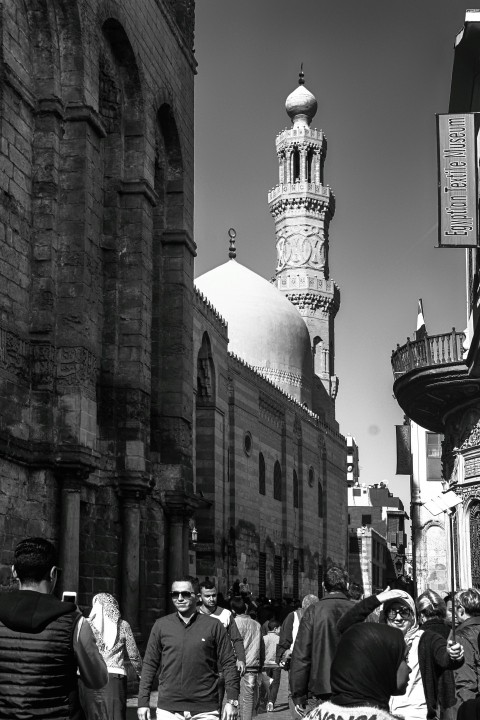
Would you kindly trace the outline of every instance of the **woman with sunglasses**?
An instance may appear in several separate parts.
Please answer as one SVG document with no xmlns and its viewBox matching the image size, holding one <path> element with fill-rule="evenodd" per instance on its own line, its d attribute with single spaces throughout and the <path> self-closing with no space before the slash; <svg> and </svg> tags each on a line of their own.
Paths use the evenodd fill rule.
<svg viewBox="0 0 480 720">
<path fill-rule="evenodd" d="M 389 711 L 408 720 L 439 720 L 442 710 L 451 706 L 450 693 L 445 692 L 444 684 L 441 680 L 444 670 L 458 668 L 463 662 L 463 647 L 458 643 L 452 644 L 439 634 L 430 630 L 424 630 L 419 627 L 414 600 L 409 594 L 401 590 L 387 590 L 377 595 L 369 597 L 353 606 L 339 621 L 337 627 L 342 633 L 353 624 L 365 620 L 370 613 L 383 604 L 383 622 L 401 631 L 404 637 L 408 652 L 407 661 L 411 671 L 405 694 L 391 698 Z"/>
</svg>

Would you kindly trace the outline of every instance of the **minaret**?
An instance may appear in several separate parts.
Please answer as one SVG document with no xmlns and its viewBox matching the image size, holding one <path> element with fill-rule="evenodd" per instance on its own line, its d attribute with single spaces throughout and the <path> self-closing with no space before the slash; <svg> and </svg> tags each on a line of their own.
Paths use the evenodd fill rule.
<svg viewBox="0 0 480 720">
<path fill-rule="evenodd" d="M 329 396 L 334 400 L 337 392 L 338 382 L 334 367 L 334 319 L 340 304 L 340 292 L 334 281 L 329 278 L 328 257 L 328 238 L 329 224 L 335 210 L 335 199 L 328 186 L 323 185 L 323 169 L 326 152 L 326 140 L 322 131 L 310 128 L 310 124 L 317 111 L 317 101 L 304 85 L 304 74 L 302 70 L 299 77 L 299 85 L 286 99 L 286 110 L 293 123 L 292 127 L 286 128 L 276 136 L 276 147 L 279 164 L 279 183 L 268 195 L 270 210 L 275 222 L 277 261 L 275 281 L 277 286 L 298 309 L 304 319 L 310 333 L 314 371 L 321 380 Z"/>
</svg>

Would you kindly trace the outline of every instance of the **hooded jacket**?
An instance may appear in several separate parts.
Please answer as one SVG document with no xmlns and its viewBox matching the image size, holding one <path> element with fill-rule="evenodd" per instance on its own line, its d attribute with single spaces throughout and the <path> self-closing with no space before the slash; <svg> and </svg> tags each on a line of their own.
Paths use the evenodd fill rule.
<svg viewBox="0 0 480 720">
<path fill-rule="evenodd" d="M 78 700 L 77 677 L 77 665 L 85 665 L 86 655 L 88 671 L 86 681 L 96 687 L 101 687 L 109 680 L 105 665 L 97 650 L 88 623 L 82 623 L 82 631 L 86 637 L 92 637 L 93 646 L 82 645 L 78 640 L 82 615 L 74 604 L 59 601 L 54 596 L 30 590 L 20 590 L 7 593 L 0 593 L 0 715 L 1 719 L 32 720 L 37 717 L 52 720 L 76 720 L 83 717 Z"/>
</svg>

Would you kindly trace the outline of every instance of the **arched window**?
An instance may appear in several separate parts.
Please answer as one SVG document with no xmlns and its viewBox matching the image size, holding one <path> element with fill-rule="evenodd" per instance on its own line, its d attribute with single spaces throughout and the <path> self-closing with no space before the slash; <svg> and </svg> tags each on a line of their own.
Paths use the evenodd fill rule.
<svg viewBox="0 0 480 720">
<path fill-rule="evenodd" d="M 259 493 L 264 496 L 266 493 L 265 466 L 265 462 L 263 454 L 259 452 Z"/>
<path fill-rule="evenodd" d="M 318 517 L 322 518 L 323 516 L 323 493 L 322 486 L 320 482 L 318 482 Z"/>
<path fill-rule="evenodd" d="M 276 460 L 274 468 L 274 484 L 273 491 L 274 499 L 282 501 L 282 473 L 280 463 Z"/>
<path fill-rule="evenodd" d="M 313 488 L 315 476 L 313 467 L 310 467 L 309 469 L 308 476 L 308 480 L 309 486 Z"/>
<path fill-rule="evenodd" d="M 293 470 L 293 507 L 298 509 L 299 505 L 299 491 L 298 478 L 297 474 L 295 470 Z"/>
<path fill-rule="evenodd" d="M 298 148 L 295 148 L 293 152 L 293 175 L 292 182 L 295 183 L 300 180 L 300 154 Z"/>
</svg>

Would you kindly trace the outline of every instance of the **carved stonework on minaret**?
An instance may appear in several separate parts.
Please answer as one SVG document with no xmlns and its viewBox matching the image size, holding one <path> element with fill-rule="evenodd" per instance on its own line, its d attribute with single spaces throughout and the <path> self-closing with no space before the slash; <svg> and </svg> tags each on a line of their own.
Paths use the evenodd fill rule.
<svg viewBox="0 0 480 720">
<path fill-rule="evenodd" d="M 322 131 L 311 128 L 310 124 L 317 111 L 317 100 L 304 86 L 301 72 L 299 87 L 287 97 L 286 110 L 294 124 L 277 135 L 276 146 L 279 165 L 279 183 L 268 195 L 270 210 L 275 222 L 277 258 L 275 284 L 298 309 L 306 322 L 311 338 L 314 369 L 332 399 L 335 399 L 338 385 L 334 365 L 334 319 L 340 304 L 339 288 L 329 276 L 329 225 L 335 210 L 335 199 L 329 187 L 324 185 L 324 162 L 326 154 L 326 140 Z M 322 350 L 320 362 L 318 355 L 320 346 Z"/>
<path fill-rule="evenodd" d="M 325 237 L 323 233 L 318 233 L 316 226 L 302 225 L 295 228 L 281 230 L 277 237 L 277 272 L 287 267 L 296 267 L 309 266 L 321 271 L 325 274 L 326 262 L 326 246 Z"/>
</svg>

